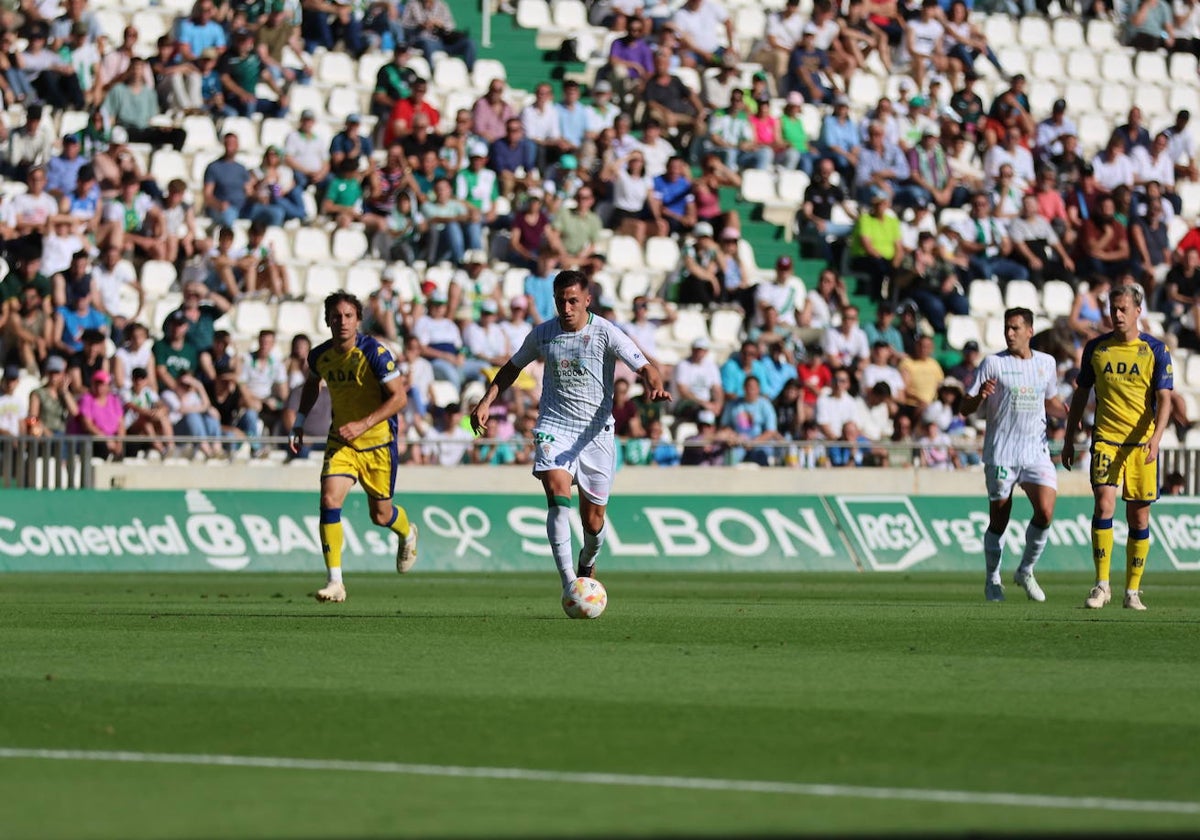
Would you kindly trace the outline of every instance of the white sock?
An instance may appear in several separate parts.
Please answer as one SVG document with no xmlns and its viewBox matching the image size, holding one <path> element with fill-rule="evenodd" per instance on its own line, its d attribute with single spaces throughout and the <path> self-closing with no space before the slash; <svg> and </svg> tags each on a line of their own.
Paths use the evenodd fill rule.
<svg viewBox="0 0 1200 840">
<path fill-rule="evenodd" d="M 1134 590 L 1126 589 L 1125 592 L 1126 596 L 1129 596 L 1138 594 L 1138 590 Z"/>
<path fill-rule="evenodd" d="M 1003 552 L 1002 535 L 995 534 L 988 529 L 983 534 L 985 558 L 988 578 L 989 583 L 999 584 L 1001 580 L 1000 575 L 1000 566 Z"/>
<path fill-rule="evenodd" d="M 327 569 L 328 575 L 328 582 L 333 583 L 343 583 L 342 572 L 342 568 L 339 566 Z"/>
<path fill-rule="evenodd" d="M 1048 538 L 1048 528 L 1042 528 L 1035 525 L 1031 521 L 1026 530 L 1026 541 L 1020 565 L 1017 573 L 1021 575 L 1031 573 L 1034 566 L 1041 556 L 1045 548 Z"/>
<path fill-rule="evenodd" d="M 564 587 L 576 579 L 571 550 L 570 507 L 556 505 L 548 508 L 547 519 L 547 533 L 553 556 Z"/>
<path fill-rule="evenodd" d="M 583 546 L 579 555 L 579 561 L 581 566 L 590 564 L 594 561 L 605 540 L 607 528 L 607 523 L 605 522 L 597 533 L 593 534 L 584 529 L 583 536 Z"/>
</svg>

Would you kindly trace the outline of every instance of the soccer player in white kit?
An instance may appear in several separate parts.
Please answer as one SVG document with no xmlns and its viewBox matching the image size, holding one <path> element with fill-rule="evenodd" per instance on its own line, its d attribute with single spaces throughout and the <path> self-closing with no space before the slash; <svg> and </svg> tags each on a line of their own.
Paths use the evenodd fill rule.
<svg viewBox="0 0 1200 840">
<path fill-rule="evenodd" d="M 486 435 L 491 405 L 515 381 L 524 367 L 539 358 L 546 362 L 537 422 L 534 431 L 535 455 L 533 474 L 541 480 L 548 503 L 547 534 L 564 588 L 578 577 L 594 577 L 596 556 L 605 539 L 605 514 L 616 463 L 614 423 L 612 416 L 614 371 L 617 358 L 625 362 L 641 379 L 646 397 L 656 402 L 669 400 L 659 372 L 627 335 L 608 320 L 589 313 L 588 279 L 581 271 L 570 270 L 559 272 L 553 284 L 557 316 L 534 327 L 518 350 L 500 370 L 471 414 L 471 425 L 477 435 Z M 569 515 L 572 483 L 579 486 L 584 537 L 577 573 L 573 566 Z"/>
<path fill-rule="evenodd" d="M 1004 535 L 1010 520 L 1014 488 L 1019 485 L 1029 497 L 1033 510 L 1021 561 L 1013 581 L 1024 588 L 1030 600 L 1042 602 L 1046 598 L 1032 571 L 1044 550 L 1056 500 L 1057 482 L 1055 467 L 1050 457 L 1046 429 L 1046 416 L 1066 417 L 1066 408 L 1057 392 L 1057 365 L 1052 356 L 1030 349 L 1033 333 L 1033 313 L 1027 308 L 1012 308 L 1004 313 L 1004 332 L 1007 350 L 987 357 L 980 366 L 972 386 L 961 407 L 962 415 L 970 415 L 986 402 L 986 427 L 983 451 L 990 520 L 983 537 L 987 571 L 985 598 L 990 601 L 1004 601 L 1000 572 Z"/>
</svg>

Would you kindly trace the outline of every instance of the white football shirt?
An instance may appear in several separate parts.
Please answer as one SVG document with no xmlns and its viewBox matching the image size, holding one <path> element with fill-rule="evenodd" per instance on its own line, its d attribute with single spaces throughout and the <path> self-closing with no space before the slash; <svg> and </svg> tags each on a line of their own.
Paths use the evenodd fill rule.
<svg viewBox="0 0 1200 840">
<path fill-rule="evenodd" d="M 629 337 L 608 320 L 590 314 L 588 321 L 582 329 L 574 332 L 564 331 L 557 316 L 535 326 L 511 361 L 519 370 L 538 359 L 544 360 L 545 370 L 537 424 L 537 431 L 553 434 L 560 440 L 573 436 L 578 439 L 593 436 L 612 421 L 613 385 L 616 360 L 621 359 L 635 372 L 647 364 L 647 359 Z"/>
<path fill-rule="evenodd" d="M 984 382 L 996 379 L 996 392 L 984 402 L 986 423 L 983 457 L 985 465 L 1023 466 L 1041 463 L 1048 459 L 1045 401 L 1057 396 L 1057 366 L 1052 356 L 1033 350 L 1031 359 L 1021 359 L 1006 351 L 985 358 L 968 393 L 973 396 L 978 394 Z"/>
</svg>

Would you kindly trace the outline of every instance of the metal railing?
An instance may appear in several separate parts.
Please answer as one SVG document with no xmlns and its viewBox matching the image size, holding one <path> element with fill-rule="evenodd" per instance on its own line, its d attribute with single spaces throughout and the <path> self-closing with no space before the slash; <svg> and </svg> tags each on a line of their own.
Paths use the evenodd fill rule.
<svg viewBox="0 0 1200 840">
<path fill-rule="evenodd" d="M 19 437 L 0 436 L 0 488 L 75 489 L 94 487 L 95 463 L 106 459 L 98 450 L 107 439 L 87 436 Z M 806 469 L 870 467 L 877 468 L 921 468 L 923 447 L 920 443 L 883 441 L 850 445 L 844 441 L 780 441 L 727 444 L 715 462 L 728 466 L 754 462 L 745 460 L 746 453 L 763 452 L 766 456 L 760 466 L 770 469 Z M 450 440 L 401 440 L 399 446 L 402 463 L 438 464 L 442 450 L 467 451 L 463 463 L 492 464 L 498 449 L 510 456 L 494 466 L 527 465 L 532 461 L 533 440 L 525 438 L 503 439 L 479 439 L 469 442 Z M 219 452 L 205 461 L 234 463 L 250 457 L 274 454 L 275 459 L 287 458 L 287 437 L 240 438 L 205 438 L 177 437 L 171 440 L 176 459 L 181 463 L 193 455 L 199 444 L 210 444 Z M 1200 495 L 1200 449 L 1173 448 L 1160 452 L 1160 479 L 1176 471 L 1184 476 L 1186 495 Z M 979 467 L 981 440 L 954 440 L 948 448 L 957 454 L 960 470 Z M 653 464 L 655 445 L 622 440 L 622 462 L 627 465 Z M 163 443 L 160 438 L 125 436 L 125 460 L 142 460 L 155 443 Z M 698 443 L 670 443 L 681 459 L 686 449 L 705 445 Z M 311 448 L 318 458 L 324 440 Z M 1057 446 L 1051 452 L 1057 463 Z"/>
</svg>

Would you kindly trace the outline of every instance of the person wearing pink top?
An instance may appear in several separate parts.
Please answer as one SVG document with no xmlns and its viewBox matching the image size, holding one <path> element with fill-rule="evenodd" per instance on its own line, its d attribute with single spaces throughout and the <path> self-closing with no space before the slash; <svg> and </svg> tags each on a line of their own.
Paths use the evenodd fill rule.
<svg viewBox="0 0 1200 840">
<path fill-rule="evenodd" d="M 112 380 L 107 371 L 101 370 L 93 374 L 89 389 L 78 400 L 79 413 L 72 422 L 71 434 L 83 434 L 110 439 L 94 442 L 93 447 L 93 457 L 116 460 L 122 459 L 124 452 L 124 437 L 126 433 L 124 418 L 124 407 L 120 398 L 112 390 Z"/>
</svg>

